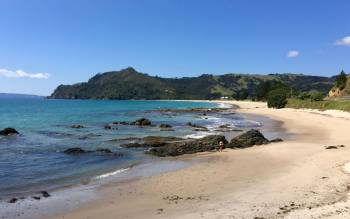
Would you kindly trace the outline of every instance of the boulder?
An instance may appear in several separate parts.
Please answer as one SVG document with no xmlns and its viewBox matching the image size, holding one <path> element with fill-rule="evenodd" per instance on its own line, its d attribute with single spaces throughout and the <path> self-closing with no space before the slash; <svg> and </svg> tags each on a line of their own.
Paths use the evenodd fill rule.
<svg viewBox="0 0 350 219">
<path fill-rule="evenodd" d="M 142 118 L 137 120 L 133 123 L 136 125 L 141 126 L 150 126 L 151 125 L 151 121 L 150 120 L 145 118 Z"/>
<path fill-rule="evenodd" d="M 256 145 L 268 144 L 269 142 L 269 140 L 265 138 L 261 132 L 257 130 L 253 129 L 250 130 L 232 139 L 229 144 L 226 145 L 226 147 L 231 148 L 243 148 L 250 147 Z"/>
<path fill-rule="evenodd" d="M 102 148 L 101 149 L 97 149 L 96 152 L 105 153 L 109 154 L 113 153 L 110 149 Z"/>
<path fill-rule="evenodd" d="M 0 131 L 0 135 L 8 136 L 12 135 L 19 134 L 19 133 L 16 129 L 8 127 L 9 128 L 6 128 Z"/>
<path fill-rule="evenodd" d="M 168 143 L 171 142 L 184 140 L 184 139 L 176 137 L 170 136 L 149 136 L 142 138 L 142 143 L 138 143 L 134 142 L 135 143 L 122 144 L 121 147 L 130 148 L 149 147 L 159 147 L 163 146 Z"/>
<path fill-rule="evenodd" d="M 224 136 L 218 135 L 211 135 L 200 139 L 191 139 L 187 140 L 170 142 L 165 144 L 165 145 L 158 147 L 153 147 L 147 152 L 151 154 L 162 157 L 169 156 L 177 156 L 185 154 L 190 154 L 200 152 L 210 151 L 215 150 L 220 141 L 223 141 L 226 145 L 227 141 Z"/>
</svg>

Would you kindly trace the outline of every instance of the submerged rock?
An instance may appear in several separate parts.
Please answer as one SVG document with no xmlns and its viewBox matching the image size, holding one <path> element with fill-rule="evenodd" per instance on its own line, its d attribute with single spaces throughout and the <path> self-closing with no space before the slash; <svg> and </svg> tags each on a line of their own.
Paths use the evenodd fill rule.
<svg viewBox="0 0 350 219">
<path fill-rule="evenodd" d="M 148 152 L 150 154 L 162 157 L 169 156 L 177 156 L 185 154 L 190 154 L 200 152 L 210 151 L 215 150 L 220 141 L 223 141 L 226 145 L 227 141 L 224 136 L 218 135 L 211 135 L 200 139 L 192 139 L 174 142 L 170 142 L 165 144 L 164 146 L 151 148 Z"/>
<path fill-rule="evenodd" d="M 78 124 L 75 124 L 70 126 L 72 128 L 80 129 L 81 128 L 86 128 L 82 125 Z"/>
<path fill-rule="evenodd" d="M 84 150 L 81 148 L 78 147 L 74 148 L 70 148 L 63 151 L 63 153 L 76 155 L 79 154 L 87 153 L 88 152 Z"/>
<path fill-rule="evenodd" d="M 39 192 L 43 195 L 43 197 L 47 198 L 51 196 L 47 191 L 43 191 Z"/>
<path fill-rule="evenodd" d="M 228 145 L 226 145 L 226 147 L 231 148 L 243 148 L 250 147 L 255 145 L 259 145 L 266 144 L 270 143 L 270 141 L 264 137 L 264 136 L 260 131 L 253 129 L 250 130 L 232 139 Z"/>
<path fill-rule="evenodd" d="M 186 125 L 191 127 L 194 128 L 195 131 L 209 131 L 207 127 L 206 129 L 206 127 L 197 125 L 190 122 L 189 121 Z"/>
<path fill-rule="evenodd" d="M 115 153 L 110 150 L 111 149 L 106 148 L 102 148 L 94 150 L 85 150 L 81 148 L 77 147 L 73 148 L 70 148 L 63 151 L 63 153 L 71 155 L 77 155 L 89 153 L 97 153 L 109 155 L 122 156 L 122 154 L 120 153 Z"/>
<path fill-rule="evenodd" d="M 143 138 L 141 139 L 143 140 L 139 139 L 141 141 L 139 142 L 134 142 L 120 145 L 122 146 L 120 147 L 130 148 L 149 147 L 158 147 L 163 146 L 168 143 L 171 142 L 184 140 L 184 139 L 176 137 L 170 136 L 148 136 Z"/>
<path fill-rule="evenodd" d="M 168 124 L 161 124 L 160 123 L 159 128 L 164 129 L 168 129 L 172 128 L 172 126 Z"/>
<path fill-rule="evenodd" d="M 0 131 L 0 135 L 8 136 L 13 135 L 19 134 L 19 133 L 16 129 L 8 127 L 9 128 L 6 128 Z"/>
</svg>

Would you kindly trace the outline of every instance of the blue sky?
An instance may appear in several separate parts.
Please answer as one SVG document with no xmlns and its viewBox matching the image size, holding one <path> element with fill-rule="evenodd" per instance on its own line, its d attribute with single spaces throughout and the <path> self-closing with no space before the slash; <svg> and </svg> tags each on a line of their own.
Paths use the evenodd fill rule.
<svg viewBox="0 0 350 219">
<path fill-rule="evenodd" d="M 10 92 L 49 95 L 57 85 L 85 81 L 96 73 L 132 66 L 142 72 L 167 77 L 196 76 L 205 73 L 217 74 L 232 73 L 264 73 L 288 72 L 330 76 L 339 73 L 340 69 L 350 72 L 350 36 L 350 9 L 350 1 L 346 0 L 169 0 L 130 0 L 126 1 L 90 0 L 0 0 L 0 92 Z"/>
</svg>

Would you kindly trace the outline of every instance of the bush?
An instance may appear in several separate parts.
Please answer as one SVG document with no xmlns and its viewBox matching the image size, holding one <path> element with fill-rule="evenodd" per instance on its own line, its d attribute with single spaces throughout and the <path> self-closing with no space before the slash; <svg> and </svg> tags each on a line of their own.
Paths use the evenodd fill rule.
<svg viewBox="0 0 350 219">
<path fill-rule="evenodd" d="M 309 93 L 311 102 L 312 101 L 322 101 L 324 97 L 324 94 L 321 92 L 316 91 L 312 91 L 310 92 Z"/>
<path fill-rule="evenodd" d="M 302 92 L 298 94 L 297 98 L 301 100 L 310 99 L 310 93 L 308 92 Z"/>
<path fill-rule="evenodd" d="M 275 108 L 279 109 L 280 108 L 284 108 L 287 103 L 287 97 L 286 90 L 282 89 L 277 89 L 269 92 L 268 97 L 267 103 L 269 108 Z"/>
<path fill-rule="evenodd" d="M 335 82 L 336 87 L 340 89 L 341 90 L 343 90 L 345 88 L 347 81 L 347 76 L 345 72 L 343 71 L 337 76 L 336 80 L 336 84 Z"/>
</svg>

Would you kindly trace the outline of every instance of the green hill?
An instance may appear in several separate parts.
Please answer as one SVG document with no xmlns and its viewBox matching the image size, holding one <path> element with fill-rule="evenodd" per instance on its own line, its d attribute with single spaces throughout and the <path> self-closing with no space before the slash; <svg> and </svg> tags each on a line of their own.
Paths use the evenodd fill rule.
<svg viewBox="0 0 350 219">
<path fill-rule="evenodd" d="M 98 74 L 88 80 L 88 82 L 71 85 L 62 85 L 58 86 L 49 98 L 62 99 L 216 99 L 224 96 L 237 99 L 264 99 L 267 93 L 272 87 L 281 86 L 285 86 L 298 91 L 303 91 L 318 90 L 326 93 L 330 90 L 334 83 L 334 78 L 296 74 L 274 74 L 266 75 L 236 74 L 214 75 L 205 74 L 198 77 L 168 78 L 155 77 L 150 75 L 138 72 L 130 67 L 119 71 L 115 71 Z"/>
</svg>

